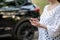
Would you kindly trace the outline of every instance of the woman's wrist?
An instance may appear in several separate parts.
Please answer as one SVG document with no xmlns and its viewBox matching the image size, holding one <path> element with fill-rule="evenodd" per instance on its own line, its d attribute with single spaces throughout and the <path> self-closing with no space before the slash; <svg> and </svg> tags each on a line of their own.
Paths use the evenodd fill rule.
<svg viewBox="0 0 60 40">
<path fill-rule="evenodd" d="M 40 26 L 39 27 L 47 29 L 47 26 L 40 24 Z"/>
</svg>

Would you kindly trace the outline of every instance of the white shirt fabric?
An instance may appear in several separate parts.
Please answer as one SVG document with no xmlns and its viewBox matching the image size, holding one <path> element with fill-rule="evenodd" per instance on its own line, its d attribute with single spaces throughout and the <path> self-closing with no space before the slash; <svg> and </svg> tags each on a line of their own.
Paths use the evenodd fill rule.
<svg viewBox="0 0 60 40">
<path fill-rule="evenodd" d="M 40 23 L 45 25 L 46 27 L 47 25 L 47 29 L 42 28 L 38 28 L 39 33 L 39 37 L 38 40 L 60 40 L 60 5 L 58 5 L 54 8 L 53 9 L 48 11 L 49 10 L 47 10 L 49 5 L 46 5 L 42 14 L 40 17 Z"/>
</svg>

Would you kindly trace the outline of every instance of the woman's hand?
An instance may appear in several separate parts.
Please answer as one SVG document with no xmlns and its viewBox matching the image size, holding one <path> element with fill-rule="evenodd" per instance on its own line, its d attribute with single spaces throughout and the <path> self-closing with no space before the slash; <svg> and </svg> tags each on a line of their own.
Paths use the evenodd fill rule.
<svg viewBox="0 0 60 40">
<path fill-rule="evenodd" d="M 39 23 L 39 20 L 36 18 L 31 18 L 30 21 L 33 26 L 39 27 L 47 29 L 48 28 L 44 25 Z"/>
<path fill-rule="evenodd" d="M 36 18 L 31 18 L 30 21 L 32 25 L 37 27 L 40 26 L 39 20 Z"/>
</svg>

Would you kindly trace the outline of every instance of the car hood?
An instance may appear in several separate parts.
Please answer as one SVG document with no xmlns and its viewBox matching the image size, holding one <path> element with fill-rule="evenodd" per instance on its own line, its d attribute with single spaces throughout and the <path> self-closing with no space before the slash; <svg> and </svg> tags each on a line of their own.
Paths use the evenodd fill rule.
<svg viewBox="0 0 60 40">
<path fill-rule="evenodd" d="M 16 8 L 10 7 L 8 8 L 0 8 L 0 11 L 16 11 L 20 9 L 18 8 Z"/>
</svg>

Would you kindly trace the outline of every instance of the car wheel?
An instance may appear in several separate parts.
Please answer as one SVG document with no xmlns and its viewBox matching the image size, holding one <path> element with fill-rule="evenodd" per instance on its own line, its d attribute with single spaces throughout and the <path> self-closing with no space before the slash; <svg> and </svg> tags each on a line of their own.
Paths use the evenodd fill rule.
<svg viewBox="0 0 60 40">
<path fill-rule="evenodd" d="M 17 36 L 18 40 L 32 40 L 34 35 L 34 33 L 33 26 L 28 22 L 23 22 L 23 23 L 19 25 L 19 27 L 17 31 Z"/>
</svg>

